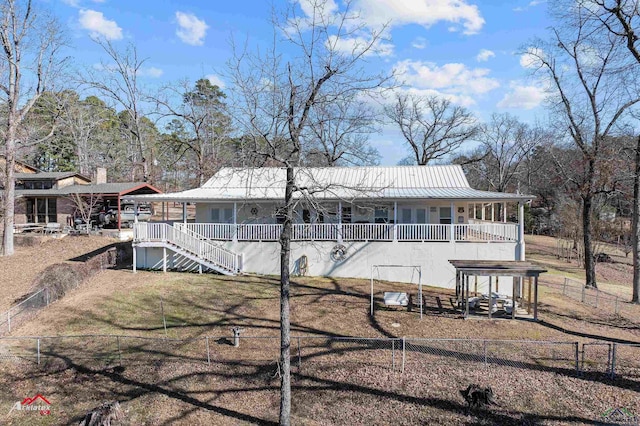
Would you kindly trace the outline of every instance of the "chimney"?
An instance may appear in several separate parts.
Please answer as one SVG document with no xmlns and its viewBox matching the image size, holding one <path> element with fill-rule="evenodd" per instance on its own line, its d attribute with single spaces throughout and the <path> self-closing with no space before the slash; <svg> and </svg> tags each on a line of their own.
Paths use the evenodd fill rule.
<svg viewBox="0 0 640 426">
<path fill-rule="evenodd" d="M 107 183 L 107 172 L 106 168 L 100 167 L 96 168 L 94 183 L 97 184 L 102 184 Z"/>
</svg>

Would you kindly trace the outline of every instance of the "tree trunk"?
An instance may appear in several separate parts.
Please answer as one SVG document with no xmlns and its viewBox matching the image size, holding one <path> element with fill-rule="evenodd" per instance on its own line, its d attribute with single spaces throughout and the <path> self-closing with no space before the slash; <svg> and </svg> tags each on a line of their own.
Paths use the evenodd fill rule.
<svg viewBox="0 0 640 426">
<path fill-rule="evenodd" d="M 592 189 L 594 177 L 594 173 L 595 165 L 593 160 L 590 160 L 588 166 L 588 176 L 587 176 L 589 188 L 583 197 L 583 208 L 582 217 L 583 233 L 584 255 L 585 274 L 586 282 L 586 287 L 597 288 L 595 269 L 595 262 L 593 250 L 591 228 L 593 192 Z"/>
<path fill-rule="evenodd" d="M 8 118 L 9 122 L 7 128 L 5 157 L 6 161 L 5 185 L 4 194 L 4 208 L 3 227 L 4 231 L 3 236 L 3 256 L 9 256 L 14 254 L 14 234 L 13 230 L 14 226 L 15 190 L 15 181 L 14 177 L 15 169 L 15 139 L 16 131 L 14 118 L 10 116 Z"/>
<path fill-rule="evenodd" d="M 633 268 L 633 289 L 632 302 L 637 304 L 640 303 L 640 225 L 639 227 L 640 217 L 640 136 L 638 136 L 635 151 L 635 161 L 633 197 L 632 230 L 632 246 Z"/>
<path fill-rule="evenodd" d="M 291 401 L 290 345 L 290 249 L 293 214 L 293 192 L 295 187 L 293 167 L 288 166 L 286 171 L 287 173 L 287 180 L 285 190 L 285 216 L 282 231 L 280 238 L 281 250 L 280 310 L 281 334 L 281 354 L 280 358 L 281 370 L 281 395 L 279 424 L 285 426 L 290 425 Z"/>
</svg>

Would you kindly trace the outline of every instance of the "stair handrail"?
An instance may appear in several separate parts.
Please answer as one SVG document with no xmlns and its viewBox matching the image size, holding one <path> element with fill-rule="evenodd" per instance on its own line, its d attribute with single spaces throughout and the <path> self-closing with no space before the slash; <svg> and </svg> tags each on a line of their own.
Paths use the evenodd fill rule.
<svg viewBox="0 0 640 426">
<path fill-rule="evenodd" d="M 233 272 L 239 272 L 239 254 L 219 245 L 213 244 L 197 233 L 177 223 L 171 229 L 170 234 L 172 234 L 171 242 L 197 255 L 202 258 Z"/>
</svg>

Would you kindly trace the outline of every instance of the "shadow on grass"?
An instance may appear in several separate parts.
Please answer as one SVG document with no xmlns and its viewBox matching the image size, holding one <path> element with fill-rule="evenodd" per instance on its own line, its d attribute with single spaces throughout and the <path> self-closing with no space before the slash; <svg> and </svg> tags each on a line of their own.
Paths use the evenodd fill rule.
<svg viewBox="0 0 640 426">
<path fill-rule="evenodd" d="M 259 365 L 240 362 L 229 362 L 220 365 L 220 371 L 206 370 L 181 374 L 156 382 L 151 376 L 148 381 L 125 376 L 123 369 L 106 368 L 102 369 L 92 368 L 77 362 L 68 357 L 53 353 L 47 355 L 63 362 L 67 367 L 86 377 L 78 377 L 79 381 L 92 380 L 97 383 L 96 378 L 101 377 L 118 386 L 99 389 L 102 395 L 109 394 L 109 398 L 117 398 L 122 402 L 129 402 L 147 395 L 160 395 L 187 405 L 180 413 L 166 420 L 162 424 L 168 425 L 186 418 L 188 414 L 201 410 L 209 411 L 226 417 L 231 421 L 242 421 L 255 424 L 274 425 L 276 421 L 242 411 L 238 408 L 229 408 L 213 402 L 224 395 L 238 395 L 237 400 L 244 401 L 240 395 L 244 393 L 250 395 L 259 392 L 269 392 L 276 402 L 278 397 L 272 395 L 279 390 L 270 374 L 274 365 Z M 380 408 L 390 403 L 413 404 L 427 409 L 431 408 L 441 410 L 462 418 L 466 418 L 469 424 L 496 424 L 503 425 L 544 424 L 548 422 L 591 424 L 603 424 L 600 419 L 593 419 L 572 415 L 544 415 L 532 413 L 521 413 L 499 409 L 478 409 L 470 411 L 464 403 L 453 399 L 433 397 L 420 397 L 392 390 L 381 389 L 351 382 L 347 379 L 341 380 L 323 377 L 313 374 L 294 373 L 292 384 L 294 406 L 302 403 L 297 396 L 322 403 L 326 392 L 327 403 L 336 401 L 336 393 L 339 399 L 351 398 L 355 401 L 363 401 L 358 395 L 374 397 Z M 204 390 L 185 391 L 182 381 L 190 382 L 206 380 L 211 379 L 218 385 Z M 40 377 L 59 374 L 65 370 L 59 369 L 48 373 L 42 372 Z M 70 420 L 68 425 L 77 424 L 84 415 L 80 414 Z M 243 385 L 234 387 L 229 384 L 231 380 L 240 381 Z M 451 394 L 458 398 L 457 389 L 451 388 Z M 214 397 L 204 397 L 204 394 L 214 394 Z"/>
</svg>

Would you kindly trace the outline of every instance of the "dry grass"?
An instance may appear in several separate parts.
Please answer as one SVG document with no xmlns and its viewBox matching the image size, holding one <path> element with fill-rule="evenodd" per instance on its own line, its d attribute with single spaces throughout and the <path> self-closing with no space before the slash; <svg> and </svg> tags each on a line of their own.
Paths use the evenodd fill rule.
<svg viewBox="0 0 640 426">
<path fill-rule="evenodd" d="M 102 237 L 78 236 L 69 236 L 59 239 L 41 236 L 27 235 L 23 236 L 17 235 L 16 240 L 26 238 L 30 240 L 30 246 L 17 245 L 15 254 L 7 257 L 0 257 L 0 274 L 2 278 L 2 290 L 0 294 L 0 312 L 5 311 L 19 299 L 28 292 L 46 268 L 56 263 L 64 262 L 113 243 L 116 241 Z"/>
<path fill-rule="evenodd" d="M 66 346 L 42 342 L 42 351 L 48 354 L 40 368 L 30 364 L 0 363 L 0 424 L 71 424 L 104 401 L 120 400 L 126 419 L 122 424 L 139 425 L 183 424 L 194 425 L 269 424 L 278 420 L 278 380 L 275 376 L 279 329 L 278 282 L 275 277 L 223 277 L 211 275 L 142 272 L 134 274 L 126 270 L 107 270 L 91 278 L 88 282 L 38 314 L 34 320 L 20 325 L 14 335 L 111 334 L 164 337 L 160 299 L 166 316 L 169 338 L 230 336 L 230 327 L 243 326 L 245 335 L 273 337 L 265 340 L 243 341 L 239 350 L 212 339 L 212 365 L 206 365 L 204 342 L 135 344 L 149 353 L 147 361 L 127 354 L 127 338 L 121 341 L 125 358 L 120 369 L 113 338 L 79 338 Z M 303 351 L 302 369 L 293 376 L 293 423 L 313 425 L 342 424 L 594 424 L 606 409 L 624 406 L 640 414 L 638 377 L 629 376 L 613 381 L 597 375 L 576 377 L 571 368 L 572 353 L 566 353 L 567 363 L 560 369 L 546 367 L 545 361 L 497 365 L 459 358 L 451 347 L 439 357 L 410 353 L 405 374 L 390 369 L 389 351 L 347 351 L 321 344 Z M 587 342 L 596 338 L 640 342 L 639 326 L 632 322 L 622 323 L 600 311 L 563 297 L 554 287 L 541 286 L 541 323 L 505 320 L 460 320 L 456 314 L 436 312 L 434 298 L 437 293 L 447 300 L 447 291 L 427 287 L 428 311 L 421 321 L 415 311 L 378 309 L 373 319 L 369 315 L 369 283 L 365 280 L 313 278 L 296 278 L 292 290 L 292 327 L 294 335 L 330 336 L 521 339 Z M 580 270 L 554 260 L 554 246 L 543 240 L 528 242 L 530 258 L 548 265 L 552 273 L 543 275 L 543 284 L 561 283 L 563 272 L 579 278 Z M 458 391 L 472 382 L 493 387 L 500 405 L 485 411 L 468 412 Z M 40 391 L 52 400 L 52 417 L 20 417 L 6 414 L 12 403 Z M 157 361 L 163 353 L 182 353 L 182 361 Z M 378 291 L 406 290 L 408 285 L 385 283 Z M 106 357 L 99 361 L 83 357 L 102 348 Z M 506 348 L 495 356 L 514 356 L 518 351 Z M 532 356 L 525 348 L 522 355 Z"/>
</svg>

